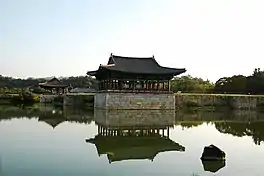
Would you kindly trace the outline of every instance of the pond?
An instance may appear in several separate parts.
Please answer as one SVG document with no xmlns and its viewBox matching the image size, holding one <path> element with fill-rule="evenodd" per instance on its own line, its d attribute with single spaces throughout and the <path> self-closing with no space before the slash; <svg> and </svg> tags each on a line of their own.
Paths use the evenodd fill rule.
<svg viewBox="0 0 264 176">
<path fill-rule="evenodd" d="M 9 176 L 21 175 L 34 176 L 39 176 L 95 175 L 107 175 L 112 176 L 121 175 L 132 176 L 161 175 L 204 176 L 217 175 L 222 176 L 245 175 L 258 176 L 263 175 L 264 142 L 264 114 L 253 111 L 221 111 L 217 112 L 199 111 L 178 112 L 164 111 L 108 111 L 96 110 L 92 112 L 76 109 L 55 109 L 51 107 L 30 107 L 26 108 L 8 107 L 0 107 L 0 175 Z M 226 153 L 226 162 L 204 163 L 200 160 L 204 147 L 211 144 L 216 145 Z"/>
</svg>

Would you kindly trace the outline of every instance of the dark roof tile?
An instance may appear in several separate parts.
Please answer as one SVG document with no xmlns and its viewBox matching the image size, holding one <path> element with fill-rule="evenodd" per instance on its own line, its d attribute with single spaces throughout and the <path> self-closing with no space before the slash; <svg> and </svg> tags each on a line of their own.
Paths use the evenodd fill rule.
<svg viewBox="0 0 264 176">
<path fill-rule="evenodd" d="M 107 65 L 100 65 L 99 69 L 102 68 L 110 70 L 124 72 L 128 73 L 147 74 L 166 74 L 177 75 L 186 72 L 186 69 L 182 68 L 183 69 L 172 68 L 160 66 L 157 62 L 154 57 L 139 58 L 135 57 L 125 57 L 121 56 L 111 55 L 110 57 Z M 94 76 L 96 75 L 96 71 L 91 71 L 86 73 L 89 75 Z"/>
</svg>

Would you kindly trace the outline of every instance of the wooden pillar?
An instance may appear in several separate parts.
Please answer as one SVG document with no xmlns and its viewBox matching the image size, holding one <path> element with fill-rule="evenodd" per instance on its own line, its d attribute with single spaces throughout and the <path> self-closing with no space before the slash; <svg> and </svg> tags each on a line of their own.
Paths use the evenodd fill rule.
<svg viewBox="0 0 264 176">
<path fill-rule="evenodd" d="M 115 89 L 119 89 L 118 86 L 118 80 L 115 80 Z"/>
<path fill-rule="evenodd" d="M 129 90 L 133 90 L 133 87 L 132 82 L 133 81 L 129 80 Z"/>
<path fill-rule="evenodd" d="M 103 127 L 102 130 L 102 134 L 104 137 L 104 132 L 105 132 Z"/>
<path fill-rule="evenodd" d="M 162 84 L 162 88 L 163 92 L 165 89 L 165 83 L 164 85 L 165 82 L 163 80 Z"/>
<path fill-rule="evenodd" d="M 121 87 L 121 82 L 119 78 L 118 83 L 118 88 L 120 91 Z"/>
<path fill-rule="evenodd" d="M 106 88 L 108 91 L 109 87 L 109 80 L 107 78 L 106 83 Z"/>
<path fill-rule="evenodd" d="M 152 91 L 155 90 L 155 81 L 152 81 L 152 82 L 151 86 L 152 84 L 151 89 Z"/>
<path fill-rule="evenodd" d="M 147 89 L 150 90 L 150 82 L 151 81 L 147 80 Z"/>
<path fill-rule="evenodd" d="M 168 80 L 168 92 L 170 92 L 170 80 Z"/>
</svg>

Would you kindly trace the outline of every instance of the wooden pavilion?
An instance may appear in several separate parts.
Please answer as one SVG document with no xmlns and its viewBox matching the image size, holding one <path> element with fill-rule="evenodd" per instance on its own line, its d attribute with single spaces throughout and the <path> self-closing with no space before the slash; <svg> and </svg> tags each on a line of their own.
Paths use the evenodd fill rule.
<svg viewBox="0 0 264 176">
<path fill-rule="evenodd" d="M 95 76 L 99 83 L 99 91 L 121 91 L 138 92 L 138 91 L 142 92 L 148 91 L 155 92 L 170 92 L 170 80 L 175 76 L 186 72 L 186 69 L 182 68 L 183 69 L 165 67 L 161 66 L 157 62 L 154 57 L 139 58 L 133 57 L 128 57 L 118 56 L 111 54 L 109 59 L 107 65 L 100 65 L 97 71 L 88 71 L 86 75 Z"/>
<path fill-rule="evenodd" d="M 61 81 L 54 77 L 55 78 L 53 78 L 50 80 L 43 83 L 39 83 L 39 85 L 41 88 L 45 88 L 44 89 L 49 91 L 54 94 L 58 94 L 62 93 L 63 94 L 67 92 L 68 92 L 69 85 L 62 83 Z"/>
</svg>

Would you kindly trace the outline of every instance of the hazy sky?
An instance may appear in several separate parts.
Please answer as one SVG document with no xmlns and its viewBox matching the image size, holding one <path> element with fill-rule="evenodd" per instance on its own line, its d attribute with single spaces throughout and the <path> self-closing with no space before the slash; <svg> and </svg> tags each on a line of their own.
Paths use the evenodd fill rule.
<svg viewBox="0 0 264 176">
<path fill-rule="evenodd" d="M 100 64 L 106 64 L 110 54 L 141 57 L 154 55 L 156 59 L 162 66 L 166 66 L 187 69 L 186 73 L 214 81 L 221 77 L 236 74 L 250 75 L 255 67 L 264 68 L 264 0 L 131 0 L 0 0 L 0 74 L 8 76 L 21 77 L 71 76 L 85 75 L 88 70 L 96 70 Z"/>
</svg>

